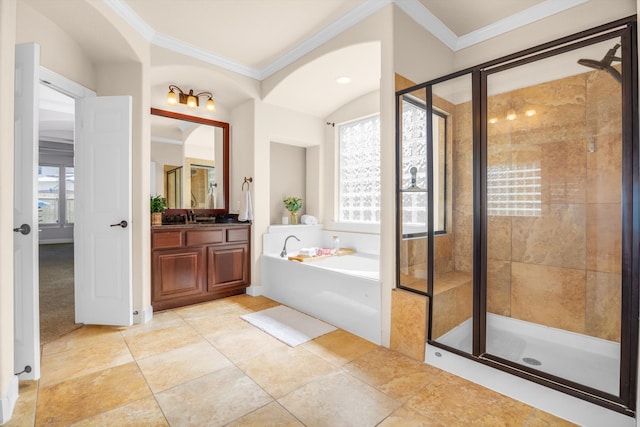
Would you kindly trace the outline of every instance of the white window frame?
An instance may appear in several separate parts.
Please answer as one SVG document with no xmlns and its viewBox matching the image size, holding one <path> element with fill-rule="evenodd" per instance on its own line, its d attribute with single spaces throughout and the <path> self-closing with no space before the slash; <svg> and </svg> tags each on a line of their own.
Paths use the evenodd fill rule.
<svg viewBox="0 0 640 427">
<path fill-rule="evenodd" d="M 380 118 L 380 113 L 376 112 L 371 114 L 361 116 L 350 120 L 335 124 L 335 180 L 334 219 L 331 223 L 331 229 L 338 231 L 346 231 L 373 234 L 380 234 L 380 222 L 344 221 L 340 220 L 341 194 L 341 184 L 340 180 L 341 170 L 341 160 L 340 127 L 361 121 L 377 117 Z"/>
</svg>

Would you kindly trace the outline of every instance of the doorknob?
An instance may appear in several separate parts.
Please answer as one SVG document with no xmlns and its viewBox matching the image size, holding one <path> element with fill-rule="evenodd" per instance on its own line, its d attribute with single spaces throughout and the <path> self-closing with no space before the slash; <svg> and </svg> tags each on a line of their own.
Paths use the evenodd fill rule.
<svg viewBox="0 0 640 427">
<path fill-rule="evenodd" d="M 128 225 L 127 221 L 123 220 L 115 224 L 111 224 L 110 227 L 115 227 L 119 226 L 123 228 L 126 228 Z"/>
<path fill-rule="evenodd" d="M 23 224 L 18 228 L 14 228 L 13 231 L 15 232 L 19 232 L 24 235 L 28 235 L 30 233 L 31 229 L 31 227 L 27 224 Z"/>
</svg>

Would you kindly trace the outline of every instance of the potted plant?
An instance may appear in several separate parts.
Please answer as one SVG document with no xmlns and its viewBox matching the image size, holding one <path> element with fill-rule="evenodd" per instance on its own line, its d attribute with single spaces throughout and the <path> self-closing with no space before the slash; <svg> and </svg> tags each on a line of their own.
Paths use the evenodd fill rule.
<svg viewBox="0 0 640 427">
<path fill-rule="evenodd" d="M 298 218 L 297 213 L 302 207 L 302 202 L 303 204 L 302 198 L 298 197 L 288 197 L 284 199 L 285 208 L 290 212 L 290 224 L 298 224 Z"/>
<path fill-rule="evenodd" d="M 167 205 L 167 199 L 160 195 L 150 197 L 151 226 L 158 225 L 162 225 L 162 212 L 166 209 Z"/>
</svg>

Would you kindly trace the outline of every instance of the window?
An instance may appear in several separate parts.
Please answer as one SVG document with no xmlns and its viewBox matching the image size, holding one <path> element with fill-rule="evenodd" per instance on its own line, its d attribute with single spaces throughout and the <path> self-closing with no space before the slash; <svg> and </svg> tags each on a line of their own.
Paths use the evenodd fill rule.
<svg viewBox="0 0 640 427">
<path fill-rule="evenodd" d="M 427 125 L 427 112 L 423 101 L 414 97 L 404 96 L 402 103 L 402 178 L 401 186 L 403 190 L 402 201 L 403 235 L 407 237 L 416 237 L 426 235 L 427 229 L 428 202 L 427 185 L 427 139 L 426 135 Z M 432 115 L 432 122 L 433 144 L 432 150 L 433 162 L 433 188 L 434 194 L 433 201 L 434 229 L 436 233 L 444 233 L 446 229 L 445 219 L 446 209 L 446 143 L 447 115 L 434 109 Z"/>
<path fill-rule="evenodd" d="M 40 165 L 38 169 L 38 219 L 40 225 L 61 225 L 72 224 L 74 221 L 74 204 L 75 200 L 74 189 L 74 167 L 55 165 Z"/>
<path fill-rule="evenodd" d="M 380 115 L 370 117 L 344 124 L 339 126 L 339 208 L 338 221 L 342 222 L 363 223 L 380 223 Z"/>
</svg>

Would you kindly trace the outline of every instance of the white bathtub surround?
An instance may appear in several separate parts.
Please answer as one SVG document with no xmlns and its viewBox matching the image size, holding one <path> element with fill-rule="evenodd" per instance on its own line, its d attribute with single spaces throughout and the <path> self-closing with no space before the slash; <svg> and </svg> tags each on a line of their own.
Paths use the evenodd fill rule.
<svg viewBox="0 0 640 427">
<path fill-rule="evenodd" d="M 378 279 L 378 266 L 377 257 L 370 255 L 350 255 L 309 262 L 290 261 L 275 254 L 262 254 L 262 278 L 264 295 L 276 301 L 301 311 L 377 344 L 381 343 L 380 290 L 380 283 Z M 330 261 L 341 261 L 344 265 L 339 267 L 322 265 Z"/>
<path fill-rule="evenodd" d="M 489 313 L 487 321 L 488 352 L 518 363 L 523 363 L 522 358 L 532 358 L 542 363 L 537 369 L 567 378 L 615 394 L 617 390 L 619 344 L 575 333 L 564 331 Z M 635 419 L 583 400 L 479 363 L 432 345 L 426 345 L 426 362 L 437 367 L 523 402 L 583 426 L 635 426 Z M 471 321 L 466 321 L 441 337 L 436 341 L 469 353 L 471 350 Z M 593 365 L 595 359 L 597 364 L 597 370 Z"/>
<path fill-rule="evenodd" d="M 362 337 L 377 344 L 381 343 L 381 295 L 379 275 L 379 235 L 323 230 L 322 224 L 289 226 L 277 225 L 269 227 L 269 232 L 263 235 L 262 276 L 262 288 L 265 296 Z M 287 255 L 295 255 L 303 248 L 331 248 L 334 234 L 339 236 L 341 247 L 355 249 L 355 254 L 305 262 L 290 261 L 280 256 L 285 240 L 288 235 L 294 235 L 301 240 L 289 239 L 287 243 Z"/>
<path fill-rule="evenodd" d="M 263 235 L 263 254 L 279 254 L 282 250 L 284 242 L 287 236 L 294 235 L 300 239 L 300 243 L 294 239 L 289 239 L 287 246 L 287 250 L 288 254 L 294 255 L 302 248 L 320 247 L 329 248 L 333 247 L 333 236 L 336 235 L 340 238 L 340 246 L 344 248 L 350 248 L 355 249 L 357 253 L 374 254 L 379 256 L 380 250 L 380 242 L 379 235 L 329 230 L 323 230 L 322 224 L 310 225 L 304 225 L 271 225 L 267 233 Z"/>
</svg>

